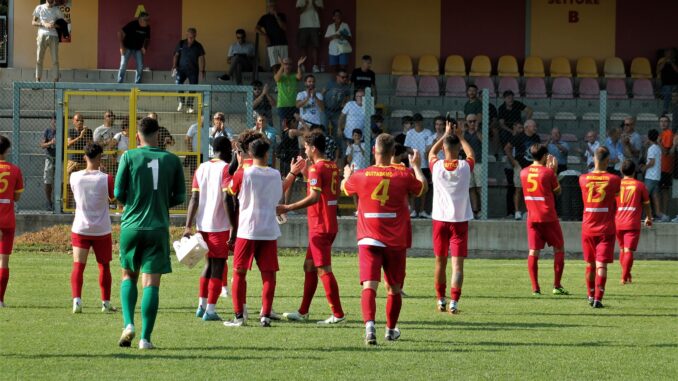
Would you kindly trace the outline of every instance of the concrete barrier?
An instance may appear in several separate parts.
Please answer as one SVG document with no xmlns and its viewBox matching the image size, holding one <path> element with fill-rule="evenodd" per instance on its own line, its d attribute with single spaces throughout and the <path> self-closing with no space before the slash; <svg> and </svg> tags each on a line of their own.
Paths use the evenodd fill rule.
<svg viewBox="0 0 678 381">
<path fill-rule="evenodd" d="M 524 258 L 527 254 L 526 230 L 524 221 L 500 220 L 491 220 L 487 221 L 471 221 L 469 232 L 469 255 L 473 258 Z M 653 259 L 674 260 L 678 259 L 678 223 L 655 224 L 651 229 L 643 228 L 636 259 Z M 307 221 L 305 217 L 290 217 L 287 224 L 281 226 L 282 234 L 278 242 L 280 248 L 306 248 L 308 243 L 307 234 Z M 38 230 L 57 224 L 72 224 L 73 215 L 35 214 L 18 214 L 17 219 L 17 234 Z M 408 253 L 412 256 L 432 256 L 431 220 L 413 220 L 412 248 Z M 356 252 L 356 219 L 352 217 L 339 217 L 339 231 L 334 244 L 335 250 Z M 565 243 L 565 250 L 568 257 L 581 259 L 581 222 L 561 222 Z M 184 216 L 172 216 L 171 223 L 181 227 L 185 220 Z M 550 257 L 553 251 L 547 247 L 544 251 L 545 256 Z M 112 216 L 113 223 L 119 223 L 120 216 Z"/>
</svg>

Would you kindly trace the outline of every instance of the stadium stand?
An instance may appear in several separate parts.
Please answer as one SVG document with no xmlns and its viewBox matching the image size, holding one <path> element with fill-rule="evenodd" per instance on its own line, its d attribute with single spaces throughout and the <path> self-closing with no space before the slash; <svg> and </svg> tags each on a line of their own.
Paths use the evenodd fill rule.
<svg viewBox="0 0 678 381">
<path fill-rule="evenodd" d="M 418 90 L 418 96 L 429 97 L 435 96 L 436 97 L 440 95 L 440 91 L 438 78 L 433 76 L 424 76 L 420 77 Z"/>
<path fill-rule="evenodd" d="M 405 75 L 409 75 L 409 76 L 413 75 L 413 64 L 412 59 L 409 55 L 403 54 L 399 54 L 394 57 L 392 62 L 392 66 L 391 75 L 398 76 Z"/>
<path fill-rule="evenodd" d="M 614 78 L 608 78 L 606 84 L 606 89 L 608 93 L 608 99 L 628 99 L 626 84 L 624 79 Z"/>
<path fill-rule="evenodd" d="M 464 78 L 457 76 L 451 76 L 446 78 L 445 95 L 448 97 L 464 97 L 466 94 L 466 84 Z"/>
<path fill-rule="evenodd" d="M 415 77 L 411 75 L 405 75 L 398 77 L 395 91 L 395 95 L 399 97 L 413 97 L 417 96 L 417 83 Z"/>
<path fill-rule="evenodd" d="M 637 57 L 632 60 L 631 64 L 630 71 L 631 78 L 636 79 L 653 79 L 652 71 L 650 63 L 648 59 L 644 57 Z"/>
<path fill-rule="evenodd" d="M 544 62 L 540 57 L 534 56 L 529 56 L 524 60 L 523 71 L 523 76 L 527 78 L 539 77 L 544 78 L 545 76 Z"/>
<path fill-rule="evenodd" d="M 574 95 L 572 81 L 570 78 L 562 76 L 564 77 L 558 77 L 553 80 L 552 89 L 552 98 L 561 99 L 570 99 L 574 98 Z"/>
<path fill-rule="evenodd" d="M 492 65 L 489 57 L 485 55 L 478 55 L 473 58 L 470 69 L 469 76 L 474 77 L 490 77 L 492 70 Z"/>
<path fill-rule="evenodd" d="M 639 100 L 643 99 L 646 100 L 655 99 L 652 83 L 649 79 L 637 79 L 633 81 L 632 92 L 633 98 Z"/>
<path fill-rule="evenodd" d="M 551 78 L 565 77 L 569 78 L 572 77 L 572 72 L 570 62 L 568 58 L 564 57 L 556 57 L 551 60 L 549 72 Z"/>
<path fill-rule="evenodd" d="M 582 78 L 598 78 L 599 77 L 596 61 L 591 57 L 582 57 L 577 60 L 576 69 L 577 77 Z"/>
<path fill-rule="evenodd" d="M 482 76 L 484 77 L 477 77 L 474 79 L 474 83 L 479 89 L 480 90 L 485 89 L 489 89 L 489 96 L 492 98 L 496 97 L 496 95 L 494 83 L 490 77 L 486 77 Z"/>
<path fill-rule="evenodd" d="M 527 98 L 547 98 L 546 85 L 543 77 L 531 77 L 526 79 L 525 94 Z"/>
<path fill-rule="evenodd" d="M 505 77 L 520 77 L 519 69 L 518 67 L 518 63 L 515 57 L 508 55 L 504 55 L 499 58 L 497 68 L 498 76 L 502 78 Z M 515 92 L 516 94 L 519 92 Z"/>
<path fill-rule="evenodd" d="M 433 55 L 424 55 L 419 59 L 417 72 L 419 76 L 438 76 L 440 72 L 439 63 L 437 57 Z"/>
<path fill-rule="evenodd" d="M 619 79 L 626 78 L 626 73 L 623 61 L 617 57 L 609 57 L 605 59 L 604 66 L 604 74 L 605 78 L 617 78 Z"/>
<path fill-rule="evenodd" d="M 514 77 L 500 77 L 498 85 L 498 94 L 500 95 L 504 93 L 505 91 L 509 90 L 513 92 L 517 97 L 521 93 L 519 86 L 518 79 Z"/>
<path fill-rule="evenodd" d="M 591 99 L 595 99 L 599 97 L 600 90 L 597 79 L 593 78 L 582 78 L 579 84 L 578 93 L 580 98 Z"/>
<path fill-rule="evenodd" d="M 445 64 L 445 77 L 453 77 L 457 76 L 460 77 L 464 77 L 467 75 L 465 62 L 463 57 L 459 55 L 451 55 L 446 58 Z"/>
</svg>

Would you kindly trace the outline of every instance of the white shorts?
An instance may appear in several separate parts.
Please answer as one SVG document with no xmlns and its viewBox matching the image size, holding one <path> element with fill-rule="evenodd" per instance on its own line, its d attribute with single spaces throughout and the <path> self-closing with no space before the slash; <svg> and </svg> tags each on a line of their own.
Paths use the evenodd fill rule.
<svg viewBox="0 0 678 381">
<path fill-rule="evenodd" d="M 268 52 L 270 66 L 274 66 L 279 64 L 279 59 L 281 60 L 288 57 L 288 45 L 278 45 L 276 46 L 269 46 L 267 49 L 267 54 Z"/>
<path fill-rule="evenodd" d="M 54 183 L 55 165 L 55 158 L 46 155 L 44 163 L 44 167 L 43 178 L 44 184 L 48 184 L 50 185 Z"/>
</svg>

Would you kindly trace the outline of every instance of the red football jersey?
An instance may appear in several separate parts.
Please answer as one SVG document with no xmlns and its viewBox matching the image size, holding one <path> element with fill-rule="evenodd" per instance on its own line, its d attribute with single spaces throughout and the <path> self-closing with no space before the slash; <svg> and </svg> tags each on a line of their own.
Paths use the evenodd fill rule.
<svg viewBox="0 0 678 381">
<path fill-rule="evenodd" d="M 18 166 L 5 161 L 0 161 L 0 217 L 0 228 L 15 228 L 16 223 L 15 218 L 14 206 L 15 202 L 15 193 L 23 192 L 24 188 L 22 173 Z"/>
<path fill-rule="evenodd" d="M 348 195 L 358 195 L 358 214 L 357 239 L 370 238 L 376 240 L 391 248 L 407 248 L 411 246 L 411 227 L 408 204 L 409 194 L 420 196 L 425 186 L 405 167 L 396 165 L 387 166 L 372 166 L 354 173 L 344 184 L 344 192 Z"/>
<path fill-rule="evenodd" d="M 535 222 L 550 222 L 558 220 L 555 204 L 554 192 L 558 190 L 560 187 L 557 177 L 553 170 L 545 166 L 532 164 L 521 171 L 520 175 L 525 203 L 528 213 L 528 221 Z"/>
<path fill-rule="evenodd" d="M 582 233 L 589 236 L 608 235 L 615 234 L 615 221 L 616 203 L 615 198 L 620 190 L 620 177 L 606 172 L 598 171 L 594 171 L 580 176 L 579 181 L 584 207 Z"/>
<path fill-rule="evenodd" d="M 321 160 L 311 166 L 308 172 L 308 194 L 313 190 L 320 192 L 320 198 L 318 202 L 308 207 L 307 213 L 309 230 L 310 233 L 337 233 L 338 229 L 337 222 L 337 211 L 339 184 L 339 171 L 335 162 L 327 160 Z"/>
<path fill-rule="evenodd" d="M 619 195 L 616 199 L 617 211 L 615 221 L 617 230 L 640 230 L 641 226 L 642 210 L 642 206 L 650 203 L 649 193 L 644 183 L 632 178 L 623 178 L 621 182 Z"/>
</svg>

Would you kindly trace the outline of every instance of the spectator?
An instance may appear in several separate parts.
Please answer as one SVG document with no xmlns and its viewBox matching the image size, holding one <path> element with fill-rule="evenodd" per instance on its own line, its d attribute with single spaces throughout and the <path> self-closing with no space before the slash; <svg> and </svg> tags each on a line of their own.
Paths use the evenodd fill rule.
<svg viewBox="0 0 678 381">
<path fill-rule="evenodd" d="M 663 112 L 664 114 L 668 113 L 671 102 L 672 93 L 678 90 L 678 63 L 676 49 L 674 48 L 667 48 L 664 52 L 664 56 L 657 62 L 657 72 L 658 76 L 661 81 L 661 93 L 663 100 Z"/>
<path fill-rule="evenodd" d="M 191 179 L 198 165 L 198 162 L 202 162 L 202 159 L 197 159 L 201 156 L 199 147 L 201 138 L 199 136 L 199 132 L 203 123 L 203 116 L 201 116 L 200 122 L 192 124 L 187 131 L 185 136 L 183 137 L 189 152 L 198 153 L 198 157 L 197 157 L 194 155 L 186 155 L 184 159 L 183 166 L 189 168 L 189 176 Z M 211 151 L 210 156 L 211 158 Z M 215 116 L 216 119 L 216 113 Z"/>
<path fill-rule="evenodd" d="M 361 89 L 371 88 L 372 96 L 376 101 L 377 95 L 376 78 L 376 74 L 371 70 L 372 60 L 371 56 L 367 55 L 362 56 L 361 66 L 354 69 L 351 75 L 351 81 L 354 87 L 354 91 Z"/>
<path fill-rule="evenodd" d="M 507 183 L 506 203 L 507 217 L 510 218 L 514 218 L 515 214 L 515 207 L 514 198 L 516 189 L 515 188 L 514 179 L 515 173 L 513 164 L 507 160 L 506 164 L 507 164 L 504 168 L 504 172 Z M 512 132 L 511 137 L 507 143 L 507 144 L 516 136 L 524 132 L 524 128 L 521 121 L 515 121 L 512 126 Z"/>
<path fill-rule="evenodd" d="M 510 90 L 506 90 L 503 94 L 504 103 L 498 107 L 498 115 L 500 130 L 499 137 L 501 146 L 504 147 L 506 143 L 510 140 L 513 135 L 513 126 L 515 122 L 522 122 L 524 120 L 522 114 L 524 111 L 526 119 L 531 119 L 533 114 L 533 110 L 521 102 L 514 100 L 514 93 Z"/>
<path fill-rule="evenodd" d="M 317 126 L 321 125 L 321 115 L 324 110 L 323 94 L 316 91 L 315 84 L 316 80 L 314 75 L 309 74 L 304 78 L 305 90 L 297 93 L 296 98 L 296 108 L 299 109 L 301 118 L 308 124 L 312 126 Z"/>
<path fill-rule="evenodd" d="M 410 116 L 403 116 L 401 119 L 401 125 L 402 131 L 395 136 L 395 138 L 396 142 L 403 145 L 404 147 L 404 144 L 406 137 L 407 132 L 412 128 L 412 122 L 413 124 L 412 117 Z"/>
<path fill-rule="evenodd" d="M 481 209 L 480 200 L 480 188 L 485 178 L 484 174 L 481 167 L 482 159 L 482 133 L 480 130 L 478 115 L 471 114 L 466 116 L 465 125 L 464 138 L 474 151 L 474 159 L 475 163 L 471 174 L 469 191 L 471 204 L 474 215 L 474 218 L 478 218 L 479 213 Z M 466 158 L 465 152 L 462 157 Z M 443 131 L 445 126 L 443 121 Z"/>
<path fill-rule="evenodd" d="M 291 161 L 299 155 L 299 145 L 298 138 L 303 135 L 303 131 L 299 131 L 297 128 L 297 123 L 293 115 L 292 115 L 282 119 L 282 132 L 280 142 L 276 151 L 276 155 L 280 161 L 280 171 L 283 178 L 289 173 Z"/>
<path fill-rule="evenodd" d="M 110 109 L 104 113 L 104 120 L 103 124 L 95 129 L 93 135 L 94 142 L 98 143 L 106 151 L 114 149 L 115 145 L 114 137 L 117 131 L 115 130 L 114 125 L 115 115 Z M 103 154 L 101 158 L 101 164 L 108 174 L 114 172 L 114 162 L 112 157 L 107 154 Z"/>
<path fill-rule="evenodd" d="M 149 14 L 145 12 L 140 12 L 138 18 L 128 23 L 118 32 L 118 36 L 120 44 L 120 53 L 121 57 L 120 66 L 118 73 L 117 82 L 122 83 L 124 79 L 129 60 L 131 56 L 135 56 L 136 70 L 135 83 L 141 83 L 142 76 L 144 65 L 144 56 L 147 50 L 151 35 L 151 28 L 149 24 Z"/>
<path fill-rule="evenodd" d="M 370 148 L 375 147 L 376 137 L 382 133 L 386 132 L 383 125 L 384 119 L 381 114 L 375 114 L 370 117 L 371 139 L 370 144 Z"/>
<path fill-rule="evenodd" d="M 329 40 L 329 64 L 333 71 L 338 73 L 341 70 L 347 70 L 348 63 L 351 49 L 350 43 L 351 33 L 348 24 L 342 22 L 342 14 L 340 9 L 334 10 L 332 19 L 333 23 L 329 24 L 324 37 Z"/>
<path fill-rule="evenodd" d="M 478 87 L 472 84 L 467 87 L 467 94 L 468 100 L 464 106 L 464 115 L 474 114 L 479 115 L 480 118 L 482 118 L 482 102 L 478 95 Z M 489 103 L 489 108 L 490 124 L 494 123 L 498 116 L 496 107 L 491 103 Z"/>
<path fill-rule="evenodd" d="M 210 148 L 213 144 L 214 140 L 218 137 L 223 136 L 227 138 L 232 141 L 237 138 L 237 137 L 233 130 L 225 125 L 225 114 L 222 112 L 217 112 L 213 115 L 212 122 L 212 126 L 210 130 L 209 142 Z M 210 157 L 214 154 L 210 151 Z"/>
<path fill-rule="evenodd" d="M 263 85 L 261 81 L 256 80 L 252 82 L 253 92 L 253 110 L 255 115 L 264 115 L 271 124 L 273 116 L 272 113 L 272 108 L 275 103 L 275 99 L 271 96 L 268 84 Z"/>
<path fill-rule="evenodd" d="M 174 138 L 168 129 L 162 126 L 159 126 L 158 133 L 158 147 L 163 150 L 166 150 L 167 146 L 172 146 L 176 143 Z M 157 121 L 159 124 L 159 119 L 156 112 L 150 112 L 147 117 Z"/>
<path fill-rule="evenodd" d="M 648 139 L 650 143 L 647 154 L 647 162 L 640 168 L 645 174 L 644 183 L 651 197 L 654 208 L 654 213 L 658 221 L 665 222 L 669 222 L 670 218 L 662 212 L 661 206 L 660 195 L 661 165 L 661 148 L 657 141 L 660 133 L 655 129 L 653 129 L 648 132 Z"/>
<path fill-rule="evenodd" d="M 268 165 L 275 168 L 276 160 L 274 153 L 277 151 L 275 149 L 276 145 L 280 143 L 277 133 L 276 129 L 269 125 L 268 121 L 264 115 L 257 115 L 255 125 L 252 129 L 260 133 L 266 137 L 269 143 Z"/>
<path fill-rule="evenodd" d="M 613 127 L 608 130 L 608 137 L 606 140 L 605 145 L 608 149 L 610 153 L 609 165 L 607 171 L 617 175 L 621 175 L 621 165 L 624 159 L 623 147 L 621 141 L 620 142 L 621 131 L 619 128 Z"/>
<path fill-rule="evenodd" d="M 597 135 L 595 131 L 590 131 L 586 133 L 584 140 L 585 140 L 585 148 L 584 155 L 586 160 L 586 164 L 587 172 L 593 171 L 594 167 L 594 157 L 596 149 L 601 146 L 599 142 L 598 143 Z"/>
<path fill-rule="evenodd" d="M 674 156 L 671 150 L 673 146 L 674 136 L 673 132 L 670 127 L 670 121 L 667 115 L 663 115 L 659 118 L 660 130 L 661 128 L 659 143 L 662 152 L 661 159 L 661 175 L 659 187 L 660 195 L 660 209 L 669 214 L 669 210 L 671 195 L 672 181 L 672 177 L 674 169 Z"/>
<path fill-rule="evenodd" d="M 532 164 L 532 158 L 529 150 L 532 145 L 542 143 L 537 132 L 538 128 L 537 124 L 534 120 L 528 119 L 524 125 L 524 132 L 515 135 L 506 145 L 504 149 L 506 155 L 513 168 L 513 180 L 515 191 L 513 196 L 515 212 L 514 218 L 519 221 L 523 216 L 521 210 L 522 191 L 520 190 L 522 187 L 520 177 L 520 173 L 522 169 Z"/>
<path fill-rule="evenodd" d="M 322 125 L 318 126 L 314 126 L 310 128 L 310 132 L 317 130 L 322 131 L 325 136 L 325 148 L 324 155 L 327 159 L 331 161 L 335 161 L 337 148 L 336 141 L 332 136 L 328 134 L 324 134 L 323 127 Z"/>
<path fill-rule="evenodd" d="M 238 29 L 236 32 L 236 42 L 232 44 L 229 48 L 227 59 L 227 63 L 230 64 L 228 73 L 218 77 L 219 80 L 228 81 L 232 76 L 235 80 L 237 85 L 242 85 L 242 72 L 253 70 L 253 59 L 255 55 L 254 45 L 246 41 L 246 33 L 244 29 Z"/>
<path fill-rule="evenodd" d="M 633 117 L 626 117 L 622 123 L 623 129 L 621 137 L 621 141 L 623 149 L 623 154 L 624 158 L 632 160 L 637 164 L 639 164 L 640 158 L 642 151 L 643 145 L 641 136 L 635 131 L 635 127 L 636 119 Z"/>
<path fill-rule="evenodd" d="M 426 146 L 425 157 L 427 157 L 430 150 L 435 143 L 444 136 L 446 125 L 446 121 L 445 117 L 441 116 L 437 116 L 434 120 L 434 127 L 435 133 L 430 136 L 427 142 Z M 440 160 L 444 160 L 444 150 L 441 150 L 437 156 Z M 474 124 L 477 119 L 473 116 Z"/>
<path fill-rule="evenodd" d="M 205 51 L 201 43 L 196 40 L 197 30 L 192 27 L 187 29 L 186 39 L 180 41 L 175 49 L 172 68 L 172 72 L 176 74 L 176 84 L 179 85 L 188 80 L 190 84 L 198 84 L 200 78 L 205 79 Z M 194 112 L 193 105 L 194 101 L 193 97 L 180 97 L 177 111 L 181 112 L 186 104 L 186 111 L 190 114 Z"/>
<path fill-rule="evenodd" d="M 292 74 L 292 62 L 290 58 L 285 57 L 280 59 L 281 66 L 275 74 L 274 79 L 278 87 L 277 106 L 279 116 L 281 120 L 291 116 L 297 111 L 296 104 L 297 84 L 302 78 L 302 66 L 306 59 L 306 57 L 301 57 L 298 61 L 296 74 Z"/>
<path fill-rule="evenodd" d="M 343 143 L 342 148 L 353 142 L 353 131 L 356 129 L 363 131 L 365 122 L 365 117 L 363 104 L 364 90 L 357 90 L 354 96 L 354 100 L 347 102 L 342 110 L 339 123 L 343 132 Z"/>
<path fill-rule="evenodd" d="M 335 80 L 329 82 L 326 88 L 323 92 L 323 97 L 325 104 L 325 113 L 327 121 L 326 125 L 328 128 L 328 134 L 335 136 L 338 140 L 343 140 L 343 132 L 339 127 L 339 121 L 342 110 L 344 106 L 350 99 L 351 93 L 350 86 L 348 82 L 348 75 L 346 71 L 347 70 L 339 69 L 335 77 Z"/>
<path fill-rule="evenodd" d="M 429 130 L 424 128 L 423 123 L 423 118 L 421 114 L 417 113 L 413 115 L 414 129 L 409 130 L 406 135 L 405 143 L 405 147 L 412 150 L 416 150 L 422 154 L 426 152 L 426 145 L 433 133 Z M 430 219 L 430 214 L 425 211 L 426 198 L 428 200 L 428 192 L 425 199 L 417 198 L 413 199 L 412 206 L 411 217 L 414 218 L 420 217 Z M 421 168 L 429 184 L 431 183 L 431 173 L 428 164 L 428 160 L 422 160 Z"/>
<path fill-rule="evenodd" d="M 257 22 L 256 29 L 265 39 L 267 44 L 267 51 L 272 72 L 276 72 L 279 70 L 276 66 L 284 59 L 288 57 L 288 43 L 286 35 L 287 25 L 286 14 L 280 13 L 276 10 L 276 2 L 272 0 L 268 0 L 268 12 L 261 17 Z"/>
<path fill-rule="evenodd" d="M 33 13 L 32 25 L 38 27 L 37 40 L 37 62 L 35 76 L 37 82 L 41 82 L 45 51 L 49 49 L 52 62 L 52 66 L 55 71 L 54 78 L 55 82 L 59 81 L 59 65 L 58 52 L 59 36 L 56 25 L 56 21 L 64 18 L 63 14 L 55 4 L 55 0 L 46 0 L 46 2 L 37 6 Z"/>
<path fill-rule="evenodd" d="M 114 137 L 115 145 L 117 152 L 117 162 L 119 162 L 121 157 L 123 153 L 129 149 L 129 123 L 127 119 L 124 119 L 121 124 L 121 131 L 117 133 Z"/>
<path fill-rule="evenodd" d="M 554 127 L 551 132 L 551 134 L 547 144 L 548 152 L 557 159 L 558 164 L 557 171 L 558 174 L 566 170 L 567 170 L 567 160 L 568 154 L 570 149 L 569 144 L 561 139 L 561 134 L 559 129 Z"/>
<path fill-rule="evenodd" d="M 355 170 L 363 169 L 368 167 L 370 163 L 368 162 L 367 153 L 369 148 L 363 140 L 363 131 L 357 128 L 352 131 L 352 139 L 350 143 L 349 142 L 345 153 L 346 157 L 346 164 L 353 166 Z"/>
<path fill-rule="evenodd" d="M 323 9 L 323 0 L 297 0 L 296 7 L 299 13 L 300 21 L 298 33 L 298 46 L 303 50 L 303 55 L 310 58 L 313 73 L 321 72 L 318 63 L 318 50 L 320 43 L 320 24 L 319 9 Z"/>
<path fill-rule="evenodd" d="M 83 151 L 68 155 L 67 172 L 68 178 L 72 172 L 73 172 L 83 169 L 85 164 L 84 155 L 84 146 L 93 141 L 93 135 L 92 130 L 84 125 L 84 118 L 79 112 L 73 115 L 73 128 L 69 129 L 68 134 L 67 149 L 72 150 Z"/>
<path fill-rule="evenodd" d="M 53 188 L 55 167 L 56 145 L 56 115 L 52 115 L 50 122 L 50 126 L 43 132 L 42 141 L 40 145 L 45 151 L 43 179 L 45 194 L 47 202 L 45 208 L 45 209 L 49 211 L 53 210 Z"/>
</svg>

